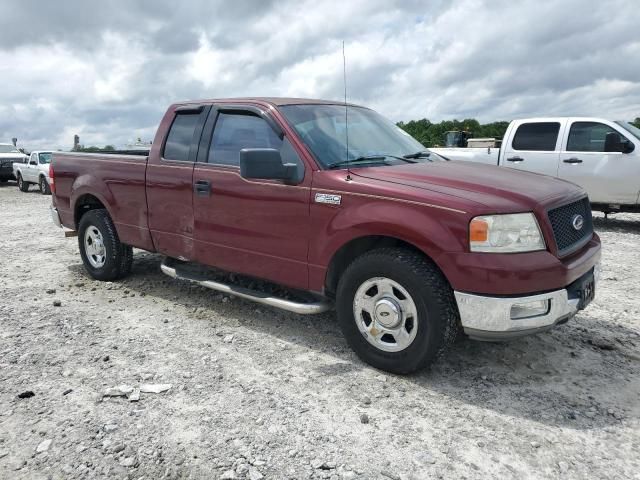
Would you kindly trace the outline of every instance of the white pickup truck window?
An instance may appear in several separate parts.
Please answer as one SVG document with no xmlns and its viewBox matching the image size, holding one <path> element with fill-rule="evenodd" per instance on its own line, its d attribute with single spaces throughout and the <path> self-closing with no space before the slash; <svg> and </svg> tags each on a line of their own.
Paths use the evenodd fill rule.
<svg viewBox="0 0 640 480">
<path fill-rule="evenodd" d="M 556 146 L 558 134 L 560 128 L 560 124 L 556 122 L 538 122 L 534 123 L 523 123 L 517 129 L 512 142 L 512 149 L 521 151 L 554 151 Z"/>
<path fill-rule="evenodd" d="M 584 152 L 605 152 L 605 140 L 608 133 L 617 133 L 614 129 L 604 124 L 596 122 L 574 122 L 570 129 L 567 144 L 567 151 Z"/>
</svg>

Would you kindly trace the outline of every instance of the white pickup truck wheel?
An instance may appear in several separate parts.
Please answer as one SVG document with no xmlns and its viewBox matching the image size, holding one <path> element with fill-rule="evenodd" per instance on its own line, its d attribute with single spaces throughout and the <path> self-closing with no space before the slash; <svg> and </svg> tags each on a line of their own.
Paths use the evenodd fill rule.
<svg viewBox="0 0 640 480">
<path fill-rule="evenodd" d="M 17 178 L 18 188 L 23 192 L 27 192 L 29 189 L 29 183 L 23 180 L 22 175 L 20 174 L 18 174 Z"/>
<path fill-rule="evenodd" d="M 338 284 L 336 303 L 339 324 L 348 343 L 361 359 L 375 367 L 395 373 L 404 374 L 427 367 L 445 352 L 457 336 L 459 316 L 451 287 L 436 265 L 419 253 L 403 248 L 381 248 L 366 253 L 357 258 L 347 267 Z"/>
<path fill-rule="evenodd" d="M 95 209 L 83 214 L 79 224 L 78 235 L 79 247 L 84 266 L 89 275 L 97 280 L 110 281 L 123 277 L 130 272 L 132 260 L 132 248 L 120 242 L 115 226 L 106 210 L 102 209 Z"/>
<path fill-rule="evenodd" d="M 39 181 L 39 185 L 40 191 L 42 195 L 50 195 L 51 191 L 48 183 L 45 177 L 41 176 Z"/>
</svg>

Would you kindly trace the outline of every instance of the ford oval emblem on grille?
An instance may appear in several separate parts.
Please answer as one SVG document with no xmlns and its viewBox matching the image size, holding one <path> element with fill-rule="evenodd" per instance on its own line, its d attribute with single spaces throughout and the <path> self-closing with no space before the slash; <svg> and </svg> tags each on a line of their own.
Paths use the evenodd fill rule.
<svg viewBox="0 0 640 480">
<path fill-rule="evenodd" d="M 578 231 L 582 229 L 584 224 L 584 217 L 581 215 L 577 214 L 573 216 L 572 221 L 572 225 L 574 229 Z"/>
</svg>

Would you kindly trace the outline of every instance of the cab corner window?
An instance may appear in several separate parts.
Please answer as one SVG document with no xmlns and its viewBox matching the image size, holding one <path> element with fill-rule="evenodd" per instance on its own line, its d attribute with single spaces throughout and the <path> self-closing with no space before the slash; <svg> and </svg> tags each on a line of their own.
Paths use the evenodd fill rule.
<svg viewBox="0 0 640 480">
<path fill-rule="evenodd" d="M 560 127 L 560 123 L 556 122 L 536 122 L 534 123 L 523 123 L 517 129 L 513 139 L 512 146 L 514 150 L 529 151 L 555 151 L 557 140 Z"/>
<path fill-rule="evenodd" d="M 185 161 L 189 161 L 189 155 L 193 137 L 200 114 L 196 113 L 188 114 L 177 114 L 170 128 L 165 145 L 162 157 L 167 160 Z"/>
<path fill-rule="evenodd" d="M 571 126 L 567 142 L 567 151 L 586 152 L 603 152 L 607 151 L 606 146 L 606 142 L 607 134 L 614 133 L 620 138 L 621 136 L 612 128 L 604 124 L 596 122 L 574 122 Z"/>
</svg>

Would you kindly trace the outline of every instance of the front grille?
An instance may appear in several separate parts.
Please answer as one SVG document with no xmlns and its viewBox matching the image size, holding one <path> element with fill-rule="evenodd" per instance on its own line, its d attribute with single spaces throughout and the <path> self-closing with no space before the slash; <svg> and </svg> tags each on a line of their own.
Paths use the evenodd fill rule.
<svg viewBox="0 0 640 480">
<path fill-rule="evenodd" d="M 575 251 L 589 241 L 593 233 L 593 224 L 590 204 L 589 199 L 586 197 L 578 201 L 559 207 L 549 210 L 548 215 L 552 228 L 558 251 L 559 256 L 565 256 Z M 578 229 L 574 228 L 574 220 L 578 216 L 582 216 L 583 220 L 582 228 Z"/>
</svg>

